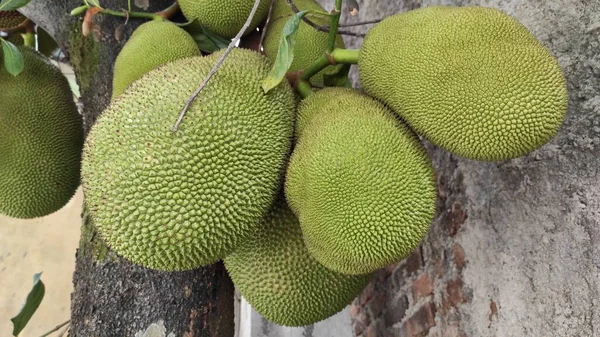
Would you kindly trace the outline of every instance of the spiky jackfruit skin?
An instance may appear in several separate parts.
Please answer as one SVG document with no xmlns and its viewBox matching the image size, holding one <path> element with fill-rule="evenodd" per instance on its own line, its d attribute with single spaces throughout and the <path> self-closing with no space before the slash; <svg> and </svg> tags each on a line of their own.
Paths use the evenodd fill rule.
<svg viewBox="0 0 600 337">
<path fill-rule="evenodd" d="M 82 180 L 86 201 L 99 232 L 114 251 L 133 262 L 149 268 L 172 271 L 192 269 L 215 262 L 231 252 L 237 244 L 254 230 L 271 205 L 280 186 L 286 161 L 290 152 L 295 116 L 294 93 L 286 82 L 265 95 L 260 84 L 272 66 L 266 58 L 248 50 L 234 49 L 222 66 L 192 105 L 178 131 L 173 133 L 172 128 L 189 96 L 195 91 L 199 82 L 206 76 L 222 54 L 218 52 L 209 56 L 180 59 L 151 71 L 135 82 L 109 106 L 93 127 L 85 144 L 82 167 Z"/>
<path fill-rule="evenodd" d="M 4 31 L 4 29 L 12 28 L 20 24 L 27 19 L 26 17 L 17 11 L 0 11 L 0 31 Z M 23 40 L 20 34 L 11 34 L 11 36 L 5 39 L 17 45 L 23 45 Z"/>
<path fill-rule="evenodd" d="M 261 224 L 260 229 L 242 243 L 235 251 L 224 259 L 225 266 L 234 283 L 248 302 L 262 315 L 271 321 L 284 326 L 300 326 L 312 324 L 327 318 L 340 311 L 356 297 L 368 282 L 371 275 L 344 275 L 325 268 L 310 255 L 303 241 L 301 230 L 297 219 L 287 205 L 284 198 L 280 197 Z"/>
<path fill-rule="evenodd" d="M 454 7 L 434 6 L 392 16 L 377 24 L 366 36 L 358 61 L 360 78 L 366 92 L 381 99 L 404 118 L 416 132 L 421 134 L 434 144 L 461 156 L 478 160 L 499 161 L 522 156 L 543 145 L 555 135 L 566 114 L 567 96 L 564 76 L 556 60 L 525 27 L 511 17 L 497 10 L 480 7 Z"/>
<path fill-rule="evenodd" d="M 302 21 L 298 27 L 294 52 L 294 58 L 288 71 L 294 71 L 305 68 L 313 63 L 327 51 L 328 45 L 328 33 L 318 31 L 306 23 Z M 290 18 L 294 14 L 286 0 L 276 0 L 273 11 L 272 17 L 267 28 L 263 45 L 265 54 L 273 61 L 276 59 L 279 48 L 280 38 L 285 25 Z M 311 78 L 311 83 L 318 85 L 322 85 L 324 75 L 331 75 L 340 73 L 343 69 L 343 65 L 328 66 Z M 294 2 L 299 10 L 308 10 L 327 14 L 323 8 L 314 0 L 295 0 Z M 330 22 L 327 18 L 309 14 L 308 17 L 312 21 L 318 24 L 328 26 Z M 335 43 L 335 48 L 346 48 L 342 39 L 338 34 Z"/>
<path fill-rule="evenodd" d="M 189 21 L 193 21 L 197 19 L 202 26 L 225 38 L 231 38 L 235 37 L 244 25 L 254 5 L 254 1 L 242 0 L 180 0 L 179 3 L 182 12 Z M 253 32 L 268 14 L 270 5 L 270 0 L 261 0 L 256 13 L 252 20 L 250 25 L 246 31 L 246 34 Z"/>
<path fill-rule="evenodd" d="M 113 100 L 135 81 L 151 70 L 156 68 L 161 65 L 178 59 L 200 55 L 199 49 L 193 38 L 185 31 L 173 23 L 165 21 L 149 21 L 139 26 L 134 32 L 117 56 L 114 67 L 113 87 L 112 96 Z"/>
<path fill-rule="evenodd" d="M 401 260 L 417 247 L 427 232 L 435 211 L 436 190 L 431 162 L 415 134 L 379 102 L 354 90 L 342 88 L 328 88 L 311 95 L 299 105 L 299 137 L 288 167 L 285 186 L 286 197 L 292 210 L 298 216 L 308 250 L 323 265 L 338 272 L 348 274 L 364 274 Z"/>
<path fill-rule="evenodd" d="M 3 65 L 0 69 L 0 213 L 17 218 L 34 218 L 48 215 L 62 208 L 73 196 L 79 184 L 81 151 L 83 144 L 83 131 L 82 120 L 75 106 L 68 82 L 61 72 L 42 55 L 27 47 L 19 47 L 24 59 L 24 70 L 16 77 L 9 74 Z M 3 53 L 0 49 L 0 60 Z"/>
</svg>

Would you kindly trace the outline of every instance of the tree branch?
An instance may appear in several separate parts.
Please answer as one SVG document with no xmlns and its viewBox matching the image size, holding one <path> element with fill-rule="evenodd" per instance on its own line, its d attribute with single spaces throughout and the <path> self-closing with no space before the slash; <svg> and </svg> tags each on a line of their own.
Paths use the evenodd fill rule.
<svg viewBox="0 0 600 337">
<path fill-rule="evenodd" d="M 260 0 L 255 0 L 254 5 L 244 25 L 238 33 L 231 42 L 228 47 L 224 53 L 212 69 L 196 91 L 190 96 L 181 112 L 179 117 L 174 126 L 172 130 L 173 132 L 177 131 L 191 105 L 197 97 L 201 91 L 208 83 L 213 76 L 221 66 L 231 51 L 235 47 L 250 25 L 256 13 L 260 3 Z"/>
<path fill-rule="evenodd" d="M 330 30 L 328 26 L 322 26 L 315 23 L 309 19 L 305 16 L 301 18 L 304 22 L 318 31 L 323 32 L 329 32 Z M 337 34 L 359 37 L 363 37 L 366 35 L 362 33 L 357 33 L 349 31 L 342 30 L 338 30 Z M 288 4 L 294 13 L 296 14 L 301 11 L 297 7 L 293 2 L 293 0 L 286 0 Z"/>
</svg>

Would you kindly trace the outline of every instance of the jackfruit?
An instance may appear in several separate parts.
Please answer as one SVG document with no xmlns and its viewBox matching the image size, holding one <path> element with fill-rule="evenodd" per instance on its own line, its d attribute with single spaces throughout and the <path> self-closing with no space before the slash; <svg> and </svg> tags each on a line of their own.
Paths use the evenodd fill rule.
<svg viewBox="0 0 600 337">
<path fill-rule="evenodd" d="M 27 18 L 19 12 L 14 10 L 10 11 L 0 11 L 0 31 L 4 32 L 8 29 L 13 28 L 24 22 Z M 20 34 L 12 34 L 8 37 L 4 37 L 7 41 L 11 42 L 16 45 L 23 45 L 23 40 Z"/>
<path fill-rule="evenodd" d="M 328 33 L 319 31 L 302 21 L 298 27 L 294 52 L 294 58 L 289 69 L 292 72 L 300 69 L 304 69 L 313 63 L 327 51 L 328 45 Z M 272 17 L 266 29 L 265 38 L 263 45 L 265 54 L 273 61 L 276 59 L 279 48 L 280 38 L 284 27 L 287 22 L 294 13 L 288 4 L 286 0 L 276 0 L 274 6 Z M 323 75 L 328 75 L 341 74 L 344 68 L 343 64 L 329 66 L 311 78 L 311 82 L 315 85 L 324 85 Z M 309 10 L 313 12 L 320 12 L 327 15 L 324 9 L 314 0 L 295 0 L 294 2 L 299 10 Z M 310 13 L 306 16 L 316 24 L 329 26 L 330 20 L 327 16 L 321 16 Z M 338 34 L 335 44 L 335 48 L 345 48 L 344 42 Z"/>
<path fill-rule="evenodd" d="M 74 103 L 68 82 L 61 72 L 44 57 L 28 47 L 19 47 L 24 59 L 24 70 L 16 77 L 8 73 L 4 65 L 0 67 L 0 213 L 17 218 L 34 218 L 50 214 L 62 208 L 73 196 L 79 184 L 81 151 L 83 146 L 83 131 L 82 120 Z M 0 60 L 3 55 L 0 49 Z"/>
<path fill-rule="evenodd" d="M 480 7 L 463 7 L 433 6 L 389 17 L 378 24 L 367 34 L 359 56 L 359 76 L 366 92 L 381 99 L 400 115 L 417 132 L 436 145 L 461 156 L 478 160 L 499 161 L 522 156 L 545 144 L 555 135 L 565 116 L 567 101 L 565 79 L 556 60 L 528 30 L 513 18 L 498 10 Z"/>
<path fill-rule="evenodd" d="M 109 106 L 93 127 L 85 143 L 82 167 L 82 183 L 88 207 L 99 232 L 114 251 L 133 262 L 149 268 L 172 271 L 191 269 L 217 261 L 232 251 L 239 242 L 257 228 L 260 221 L 271 205 L 281 184 L 285 164 L 290 152 L 295 117 L 294 94 L 289 84 L 284 83 L 265 95 L 260 83 L 272 66 L 265 57 L 248 50 L 234 49 L 219 70 L 191 106 L 178 131 L 173 133 L 172 128 L 186 101 L 222 55 L 222 51 L 208 56 L 179 59 L 151 71 L 135 82 Z"/>
<path fill-rule="evenodd" d="M 193 38 L 186 32 L 171 22 L 154 20 L 145 23 L 139 26 L 133 33 L 118 55 L 114 67 L 113 87 L 112 98 L 114 100 L 119 95 L 136 80 L 149 71 L 168 62 L 187 57 L 198 56 L 200 52 Z"/>
<path fill-rule="evenodd" d="M 244 25 L 254 5 L 254 0 L 180 0 L 179 3 L 182 12 L 189 21 L 197 20 L 204 27 L 225 38 L 231 38 L 235 37 Z M 251 24 L 246 31 L 246 34 L 253 32 L 268 14 L 271 0 L 261 0 L 256 13 L 251 22 Z"/>
<path fill-rule="evenodd" d="M 340 311 L 357 296 L 368 282 L 371 275 L 345 275 L 329 270 L 315 260 L 309 253 L 304 244 L 300 227 L 297 219 L 287 205 L 284 198 L 280 197 L 261 224 L 260 229 L 247 239 L 231 254 L 223 260 L 231 278 L 246 300 L 264 317 L 278 324 L 288 326 L 300 326 L 312 324 L 327 318 Z"/>
<path fill-rule="evenodd" d="M 351 89 L 341 88 L 326 88 L 309 96 L 299 105 L 298 128 L 298 141 L 291 157 L 286 176 L 285 191 L 289 205 L 299 219 L 308 251 L 324 266 L 338 272 L 348 274 L 360 274 L 369 273 L 402 259 L 417 247 L 427 232 L 434 215 L 436 202 L 436 190 L 432 164 L 418 138 L 382 104 L 369 97 Z"/>
</svg>

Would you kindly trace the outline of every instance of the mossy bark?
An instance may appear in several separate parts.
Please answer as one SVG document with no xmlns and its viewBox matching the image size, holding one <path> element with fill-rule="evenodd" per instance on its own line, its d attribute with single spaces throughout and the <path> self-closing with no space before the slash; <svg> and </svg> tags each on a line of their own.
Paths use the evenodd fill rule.
<svg viewBox="0 0 600 337">
<path fill-rule="evenodd" d="M 172 273 L 153 271 L 132 264 L 118 257 L 108 249 L 94 229 L 91 219 L 84 213 L 81 238 L 76 260 L 76 268 L 73 279 L 75 289 L 72 298 L 72 315 L 69 336 L 140 336 L 158 332 L 157 336 L 221 336 L 226 337 L 234 335 L 233 286 L 221 263 L 193 271 Z M 78 0 L 60 0 L 54 1 L 34 0 L 21 11 L 50 33 L 69 57 L 77 76 L 80 88 L 86 134 L 110 101 L 113 64 L 118 52 L 132 31 L 144 21 L 132 19 L 124 28 L 124 39 L 119 35 L 125 19 L 99 15 L 95 16 L 93 29 L 88 37 L 81 36 L 82 17 L 70 17 L 69 12 L 82 3 Z M 103 0 L 102 7 L 118 10 L 129 6 L 125 0 Z M 170 1 L 150 1 L 148 11 L 156 11 L 166 8 Z M 134 6 L 133 10 L 142 11 Z"/>
</svg>

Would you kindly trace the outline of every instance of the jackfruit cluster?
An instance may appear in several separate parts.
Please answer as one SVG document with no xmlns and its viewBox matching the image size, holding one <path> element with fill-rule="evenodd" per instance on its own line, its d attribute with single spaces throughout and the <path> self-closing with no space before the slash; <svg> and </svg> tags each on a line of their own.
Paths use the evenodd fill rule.
<svg viewBox="0 0 600 337">
<path fill-rule="evenodd" d="M 565 79 L 556 60 L 525 27 L 513 18 L 498 10 L 482 7 L 432 6 L 388 17 L 371 29 L 365 38 L 358 61 L 360 78 L 366 92 L 381 99 L 395 111 L 417 132 L 436 145 L 461 156 L 478 160 L 499 161 L 522 156 L 545 144 L 555 135 L 565 116 L 567 103 Z"/>
<path fill-rule="evenodd" d="M 75 105 L 69 84 L 58 68 L 53 65 L 42 55 L 27 47 L 19 47 L 24 59 L 24 70 L 16 77 L 9 73 L 4 66 L 0 67 L 0 213 L 17 218 L 34 218 L 44 216 L 59 210 L 71 199 L 79 185 L 80 167 L 80 156 L 83 144 L 83 131 L 82 120 Z M 0 49 L 0 60 L 4 56 Z"/>
<path fill-rule="evenodd" d="M 359 73 L 366 93 L 352 89 L 326 88 L 311 94 L 297 106 L 293 90 L 286 82 L 265 94 L 261 85 L 273 65 L 283 27 L 293 13 L 284 0 L 276 0 L 265 40 L 266 57 L 246 49 L 234 49 L 189 109 L 176 133 L 172 129 L 188 99 L 223 54 L 223 50 L 202 58 L 192 37 L 172 23 L 153 21 L 140 26 L 125 45 L 115 64 L 113 100 L 91 130 L 83 148 L 81 176 L 87 207 L 99 233 L 114 252 L 139 265 L 166 271 L 190 270 L 222 259 L 236 286 L 249 303 L 268 319 L 281 325 L 294 326 L 313 324 L 340 311 L 361 291 L 374 271 L 404 258 L 421 243 L 435 215 L 437 191 L 431 162 L 417 134 L 458 155 L 479 160 L 502 160 L 525 154 L 551 139 L 562 120 L 567 102 L 563 76 L 554 59 L 524 27 L 504 13 L 480 7 L 430 7 L 390 17 L 370 30 L 358 55 Z M 62 138 L 36 128 L 39 123 L 22 116 L 0 124 L 0 157 L 16 164 L 9 168 L 0 165 L 0 211 L 19 216 L 42 213 L 39 209 L 48 200 L 60 200 L 47 210 L 67 201 L 77 184 L 63 176 L 51 183 L 68 185 L 49 189 L 63 197 L 49 197 L 49 192 L 35 189 L 49 183 L 30 180 L 41 165 L 68 165 L 64 173 L 77 179 L 78 159 L 71 159 L 71 152 L 81 153 L 81 134 L 71 130 L 69 148 L 40 150 L 27 135 L 46 132 L 55 143 Z M 239 32 L 252 7 L 253 1 L 180 0 L 179 4 L 186 17 L 227 38 Z M 300 23 L 291 71 L 306 68 L 327 50 L 327 35 Z M 15 98 L 32 86 L 53 87 L 24 77 L 16 82 L 0 70 L 0 118 L 16 109 L 3 110 L 5 101 L 15 107 L 22 103 Z M 310 19 L 323 26 L 329 22 L 321 6 L 312 0 L 294 0 L 300 10 L 311 10 Z M 253 31 L 266 16 L 270 1 L 264 0 L 249 31 Z M 324 76 L 341 70 L 330 66 L 311 79 L 314 84 L 324 84 Z M 46 124 L 52 131 L 72 129 L 51 118 Z M 29 51 L 24 51 L 32 73 L 46 68 L 34 65 Z M 33 194 L 42 199 L 35 207 L 27 205 Z M 33 191 L 28 195 L 16 197 L 19 188 Z M 14 81 L 4 90 L 5 78 Z M 25 176 L 25 187 L 15 187 Z M 62 105 L 73 111 L 63 96 Z M 335 46 L 344 48 L 339 36 Z"/>
<path fill-rule="evenodd" d="M 292 63 L 289 70 L 291 72 L 308 67 L 326 52 L 328 47 L 328 33 L 318 31 L 302 20 L 298 27 L 295 41 L 294 56 Z M 286 0 L 275 0 L 272 16 L 267 26 L 263 45 L 265 54 L 273 61 L 276 59 L 279 48 L 280 40 L 284 27 L 290 18 L 294 13 L 288 4 Z M 300 11 L 311 11 L 306 15 L 310 20 L 319 25 L 328 26 L 330 22 L 327 12 L 314 0 L 297 0 L 293 2 Z M 311 78 L 311 82 L 316 85 L 323 85 L 324 80 L 323 76 L 341 74 L 345 67 L 341 65 L 330 65 Z M 335 43 L 335 48 L 345 48 L 344 42 L 338 34 Z"/>
<path fill-rule="evenodd" d="M 295 116 L 294 95 L 289 84 L 283 83 L 266 95 L 261 88 L 261 81 L 268 73 L 270 64 L 265 57 L 248 50 L 234 49 L 220 69 L 191 106 L 177 132 L 171 131 L 186 101 L 223 53 L 179 59 L 148 72 L 117 97 L 94 125 L 85 144 L 82 168 L 82 183 L 87 204 L 98 231 L 114 251 L 137 264 L 160 270 L 186 270 L 213 263 L 231 253 L 234 247 L 254 230 L 273 202 L 281 183 L 281 177 L 291 146 Z"/>
</svg>

